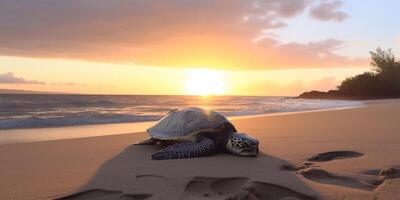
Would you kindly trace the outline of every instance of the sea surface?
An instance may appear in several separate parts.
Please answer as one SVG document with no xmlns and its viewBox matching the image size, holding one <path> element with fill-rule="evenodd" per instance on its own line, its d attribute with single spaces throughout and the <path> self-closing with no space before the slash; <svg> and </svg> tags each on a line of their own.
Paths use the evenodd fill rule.
<svg viewBox="0 0 400 200">
<path fill-rule="evenodd" d="M 195 96 L 162 96 L 140 95 L 70 95 L 48 94 L 33 95 L 31 94 L 0 94 L 0 129 L 34 128 L 95 124 L 122 123 L 132 122 L 155 121 L 166 115 L 170 110 L 192 107 L 201 107 L 215 110 L 221 112 L 227 116 L 255 115 L 273 113 L 317 110 L 360 106 L 363 102 L 357 101 L 327 100 L 319 100 L 297 99 L 289 97 L 221 96 L 211 96 L 207 97 Z"/>
</svg>

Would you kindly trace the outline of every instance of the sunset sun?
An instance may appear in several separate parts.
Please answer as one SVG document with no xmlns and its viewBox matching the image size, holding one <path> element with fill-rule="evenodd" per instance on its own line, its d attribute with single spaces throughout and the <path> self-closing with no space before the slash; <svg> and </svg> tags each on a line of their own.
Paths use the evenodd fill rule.
<svg viewBox="0 0 400 200">
<path fill-rule="evenodd" d="M 199 95 L 203 96 L 212 95 L 220 95 L 224 93 L 224 83 L 222 79 L 222 75 L 220 72 L 212 70 L 200 69 L 191 69 L 187 71 L 188 78 L 185 84 L 185 92 L 190 95 Z"/>
</svg>

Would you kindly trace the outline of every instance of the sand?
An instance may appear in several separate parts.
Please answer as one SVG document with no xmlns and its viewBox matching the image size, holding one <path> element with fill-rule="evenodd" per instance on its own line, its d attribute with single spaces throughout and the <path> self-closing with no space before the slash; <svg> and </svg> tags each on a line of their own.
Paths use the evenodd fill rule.
<svg viewBox="0 0 400 200">
<path fill-rule="evenodd" d="M 38 142 L 0 145 L 0 199 L 53 199 L 58 198 L 71 200 L 94 199 L 216 199 L 280 199 L 284 200 L 305 199 L 400 199 L 400 100 L 386 100 L 369 102 L 363 107 L 341 110 L 254 117 L 234 120 L 233 122 L 240 131 L 246 132 L 260 139 L 260 154 L 257 158 L 240 157 L 224 154 L 217 154 L 213 156 L 193 159 L 154 161 L 149 158 L 151 154 L 160 148 L 153 146 L 134 146 L 133 143 L 146 138 L 146 133 L 140 133 Z"/>
</svg>

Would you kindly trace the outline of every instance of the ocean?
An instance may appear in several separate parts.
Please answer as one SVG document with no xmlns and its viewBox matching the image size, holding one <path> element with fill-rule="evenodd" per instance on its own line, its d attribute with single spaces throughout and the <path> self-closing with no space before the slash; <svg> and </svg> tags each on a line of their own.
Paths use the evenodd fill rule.
<svg viewBox="0 0 400 200">
<path fill-rule="evenodd" d="M 361 101 L 325 100 L 320 100 L 298 99 L 289 97 L 253 96 L 211 96 L 207 97 L 195 96 L 164 96 L 142 95 L 70 95 L 48 94 L 0 94 L 0 129 L 36 128 L 95 124 L 123 123 L 134 122 L 155 121 L 166 115 L 170 110 L 192 107 L 201 107 L 218 111 L 229 117 L 230 116 L 256 115 L 274 113 L 317 110 L 350 107 L 363 105 Z"/>
</svg>

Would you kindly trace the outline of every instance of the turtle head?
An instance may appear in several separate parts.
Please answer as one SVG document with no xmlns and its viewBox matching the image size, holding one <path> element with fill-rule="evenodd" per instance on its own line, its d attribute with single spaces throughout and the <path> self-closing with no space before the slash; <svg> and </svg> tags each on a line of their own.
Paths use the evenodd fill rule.
<svg viewBox="0 0 400 200">
<path fill-rule="evenodd" d="M 239 133 L 238 132 L 234 133 L 229 137 L 226 145 L 226 149 L 230 152 L 236 155 L 245 156 L 257 156 L 259 150 L 258 149 L 259 141 L 256 139 L 250 136 L 243 133 Z"/>
</svg>

